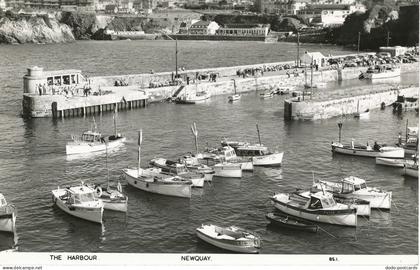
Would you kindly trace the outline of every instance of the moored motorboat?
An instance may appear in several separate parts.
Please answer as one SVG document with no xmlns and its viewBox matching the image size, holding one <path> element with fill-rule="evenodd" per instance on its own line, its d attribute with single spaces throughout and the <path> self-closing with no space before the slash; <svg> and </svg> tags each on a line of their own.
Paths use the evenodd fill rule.
<svg viewBox="0 0 420 270">
<path fill-rule="evenodd" d="M 375 68 L 369 67 L 367 71 L 366 72 L 361 74 L 361 78 L 366 79 L 374 80 L 381 79 L 385 79 L 389 78 L 400 77 L 401 76 L 401 72 L 400 68 L 389 66 L 381 66 L 377 65 L 379 66 L 375 66 Z"/>
<path fill-rule="evenodd" d="M 105 151 L 107 146 L 109 150 L 110 149 L 119 147 L 123 145 L 126 140 L 127 139 L 120 134 L 108 136 L 103 136 L 98 131 L 85 131 L 80 138 L 72 136 L 73 141 L 66 143 L 66 154 L 68 155 L 81 154 L 101 151 Z"/>
<path fill-rule="evenodd" d="M 368 157 L 373 157 L 394 158 L 404 158 L 404 149 L 399 147 L 386 146 L 375 144 L 373 148 L 369 145 L 357 145 L 352 141 L 350 145 L 345 145 L 339 142 L 333 142 L 331 145 L 333 153 L 336 153 L 350 155 Z"/>
<path fill-rule="evenodd" d="M 326 192 L 320 192 L 314 193 L 306 192 L 304 193 L 280 193 L 275 195 L 271 198 L 276 208 L 286 214 L 313 221 L 332 224 L 348 226 L 357 226 L 357 209 L 347 205 L 338 203 L 333 198 L 333 194 Z"/>
<path fill-rule="evenodd" d="M 15 224 L 16 222 L 16 215 L 17 217 L 15 205 L 7 203 L 6 199 L 3 194 L 0 193 L 0 231 L 5 232 L 9 232 L 14 233 L 16 228 Z"/>
<path fill-rule="evenodd" d="M 404 159 L 398 158 L 387 158 L 377 157 L 376 156 L 375 161 L 377 165 L 382 165 L 386 166 L 403 168 L 406 161 Z"/>
<path fill-rule="evenodd" d="M 336 197 L 334 197 L 335 201 L 339 203 L 345 204 L 357 209 L 357 215 L 359 216 L 363 216 L 368 217 L 371 215 L 371 211 L 370 202 L 365 200 L 349 198 L 348 199 Z"/>
<path fill-rule="evenodd" d="M 398 137 L 398 142 L 396 145 L 405 149 L 405 153 L 408 154 L 414 154 L 418 152 L 418 142 L 419 144 L 418 137 L 418 127 L 408 127 L 408 121 L 407 119 L 406 134 L 404 142 L 403 140 L 400 133 Z"/>
<path fill-rule="evenodd" d="M 212 181 L 215 172 L 212 168 L 204 164 L 200 163 L 198 157 L 194 156 L 190 154 L 188 154 L 183 156 L 183 157 L 179 159 L 179 162 L 186 165 L 187 169 L 191 171 L 191 172 L 195 172 L 200 174 L 204 174 L 204 181 Z"/>
<path fill-rule="evenodd" d="M 178 176 L 171 176 L 166 174 L 162 174 L 160 169 L 154 168 L 143 169 L 131 168 L 133 169 L 127 168 L 123 170 L 123 174 L 127 181 L 129 185 L 147 192 L 170 196 L 187 198 L 191 198 L 191 191 L 192 181 L 184 179 Z"/>
<path fill-rule="evenodd" d="M 224 146 L 229 146 L 233 148 L 234 149 L 239 148 L 237 147 L 245 145 L 249 144 L 249 143 L 241 141 L 236 141 L 230 140 L 226 138 L 224 138 L 221 140 L 221 144 L 224 148 Z"/>
<path fill-rule="evenodd" d="M 238 147 L 235 151 L 237 156 L 242 157 L 246 157 L 251 158 L 253 166 L 281 166 L 284 153 L 282 152 L 271 152 L 266 146 L 259 144 L 253 145 L 246 145 Z"/>
<path fill-rule="evenodd" d="M 175 103 L 180 104 L 195 104 L 204 102 L 210 98 L 211 97 L 210 93 L 209 93 L 205 91 L 200 91 L 202 92 L 197 92 L 193 94 L 187 94 L 181 97 L 179 97 L 175 99 Z"/>
<path fill-rule="evenodd" d="M 244 253 L 259 253 L 259 249 L 261 248 L 261 238 L 254 233 L 241 228 L 235 226 L 225 227 L 220 227 L 216 225 L 209 224 L 203 225 L 196 229 L 196 233 L 199 238 L 204 241 L 217 247 L 227 250 L 235 252 Z"/>
<path fill-rule="evenodd" d="M 229 178 L 241 178 L 242 176 L 242 172 L 241 165 L 236 163 L 224 162 L 216 164 L 213 167 L 215 172 L 214 176 Z"/>
<path fill-rule="evenodd" d="M 153 158 L 149 163 L 150 165 L 161 169 L 163 173 L 167 173 L 172 175 L 176 175 L 181 177 L 192 182 L 193 186 L 194 187 L 198 187 L 202 188 L 204 185 L 204 181 L 205 177 L 204 174 L 200 173 L 194 172 L 189 171 L 185 164 L 180 163 L 162 158 Z"/>
<path fill-rule="evenodd" d="M 265 92 L 260 94 L 260 96 L 262 99 L 271 98 L 273 97 L 273 94 L 270 90 L 269 92 Z"/>
<path fill-rule="evenodd" d="M 129 197 L 124 194 L 123 195 L 122 188 L 120 182 L 118 182 L 117 187 L 118 188 L 111 188 L 108 184 L 106 188 L 102 188 L 99 184 L 94 186 L 93 187 L 96 193 L 97 198 L 101 200 L 103 202 L 105 210 L 109 210 L 123 212 L 127 212 L 128 198 Z"/>
<path fill-rule="evenodd" d="M 229 102 L 233 102 L 238 100 L 242 97 L 241 96 L 240 94 L 236 94 L 228 96 L 228 100 Z"/>
<path fill-rule="evenodd" d="M 220 148 L 211 149 L 207 149 L 201 156 L 201 160 L 208 162 L 212 162 L 214 164 L 222 162 L 227 162 L 231 163 L 238 164 L 241 166 L 242 171 L 253 171 L 253 163 L 251 158 L 247 157 L 239 157 L 237 156 L 235 151 L 233 147 L 228 146 L 224 146 Z"/>
<path fill-rule="evenodd" d="M 405 163 L 407 164 L 404 164 L 404 169 L 403 174 L 407 176 L 413 177 L 418 179 L 419 177 L 419 170 L 418 163 L 409 164 Z"/>
<path fill-rule="evenodd" d="M 228 100 L 229 102 L 233 102 L 238 100 L 242 97 L 241 96 L 240 94 L 237 94 L 236 87 L 236 82 L 233 78 L 234 86 L 234 94 L 229 96 L 228 95 Z"/>
<path fill-rule="evenodd" d="M 391 209 L 392 196 L 392 192 L 383 191 L 377 188 L 368 187 L 365 180 L 354 176 L 344 177 L 340 182 L 333 182 L 321 180 L 314 180 L 313 188 L 314 187 L 318 189 L 331 192 L 335 197 L 350 199 L 348 198 L 365 200 L 370 202 L 370 208 Z"/>
<path fill-rule="evenodd" d="M 354 116 L 355 118 L 364 119 L 368 118 L 370 113 L 369 109 L 364 110 L 366 111 L 360 112 L 356 112 Z"/>
<path fill-rule="evenodd" d="M 311 232 L 315 233 L 318 231 L 319 227 L 316 225 L 312 223 L 308 222 L 304 220 L 300 220 L 287 215 L 283 215 L 272 213 L 268 213 L 267 212 L 266 217 L 270 222 L 272 224 L 281 227 L 289 229 L 299 230 Z"/>
<path fill-rule="evenodd" d="M 81 185 L 63 188 L 58 187 L 56 190 L 52 190 L 52 197 L 53 203 L 57 205 L 60 209 L 69 214 L 73 216 L 93 222 L 102 224 L 102 218 L 103 214 L 104 206 L 103 202 L 96 197 L 94 189 L 82 183 Z"/>
</svg>

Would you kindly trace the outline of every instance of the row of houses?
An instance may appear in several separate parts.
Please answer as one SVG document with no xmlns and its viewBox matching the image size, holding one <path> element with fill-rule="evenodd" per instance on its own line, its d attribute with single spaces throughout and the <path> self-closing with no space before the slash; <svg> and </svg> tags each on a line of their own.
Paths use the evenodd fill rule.
<svg viewBox="0 0 420 270">
<path fill-rule="evenodd" d="M 217 23 L 213 21 L 192 21 L 192 24 L 190 26 L 185 22 L 181 23 L 179 31 L 179 34 L 204 35 L 242 36 L 267 36 L 269 32 L 270 26 L 269 24 L 228 24 L 221 26 Z"/>
<path fill-rule="evenodd" d="M 139 10 L 150 10 L 156 8 L 157 4 L 157 0 L 0 0 L 0 8 L 5 9 L 22 9 L 26 8 L 37 9 L 81 9 L 95 11 L 101 11 L 109 13 L 134 13 Z"/>
</svg>

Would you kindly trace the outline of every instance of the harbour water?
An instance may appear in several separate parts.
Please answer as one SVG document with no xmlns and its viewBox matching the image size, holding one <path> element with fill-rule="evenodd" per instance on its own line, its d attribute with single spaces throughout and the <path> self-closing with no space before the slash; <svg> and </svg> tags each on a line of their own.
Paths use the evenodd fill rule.
<svg viewBox="0 0 420 270">
<path fill-rule="evenodd" d="M 51 190 L 87 179 L 97 182 L 106 182 L 106 159 L 104 154 L 70 160 L 65 154 L 65 144 L 72 134 L 79 134 L 90 127 L 93 118 L 45 119 L 22 119 L 19 115 L 21 109 L 22 79 L 26 67 L 37 65 L 49 70 L 71 68 L 79 68 L 91 75 L 109 75 L 171 70 L 173 65 L 173 41 L 137 41 L 99 42 L 91 41 L 53 45 L 0 46 L 0 55 L 3 60 L 0 70 L 0 125 L 2 137 L 0 141 L 0 192 L 18 208 L 17 235 L 19 251 L 30 252 L 62 251 L 67 252 L 182 253 L 193 252 L 219 253 L 223 251 L 199 241 L 195 235 L 195 229 L 203 223 L 226 225 L 234 224 L 257 232 L 263 239 L 262 253 L 281 254 L 418 254 L 418 180 L 402 177 L 402 170 L 376 166 L 375 160 L 331 155 L 330 142 L 338 138 L 337 118 L 311 122 L 284 122 L 283 117 L 283 96 L 262 100 L 256 92 L 245 94 L 240 101 L 229 105 L 226 96 L 212 97 L 208 103 L 192 106 L 181 106 L 173 104 L 152 104 L 144 109 L 118 112 L 119 131 L 128 137 L 128 142 L 120 151 L 109 153 L 108 158 L 111 179 L 118 179 L 122 168 L 136 165 L 137 151 L 137 130 L 143 128 L 142 165 L 147 166 L 147 161 L 154 157 L 174 158 L 195 148 L 190 128 L 191 123 L 196 122 L 199 132 L 199 147 L 218 146 L 223 136 L 257 142 L 255 123 L 259 125 L 263 144 L 285 152 L 282 168 L 258 168 L 252 173 L 245 173 L 242 179 L 215 178 L 212 184 L 200 189 L 194 189 L 191 200 L 149 194 L 130 187 L 122 180 L 123 189 L 129 197 L 127 214 L 105 212 L 103 227 L 71 217 L 52 205 Z M 318 178 L 332 181 L 351 174 L 366 179 L 369 186 L 376 186 L 393 192 L 393 204 L 390 212 L 374 210 L 370 219 L 359 218 L 357 229 L 328 225 L 320 225 L 324 231 L 314 234 L 276 229 L 269 226 L 264 214 L 274 210 L 269 201 L 270 196 L 277 192 L 288 192 L 311 186 L 313 173 Z M 268 44 L 253 42 L 201 42 L 183 41 L 178 44 L 181 49 L 179 63 L 189 68 L 200 68 L 292 60 L 296 50 L 295 45 L 286 43 Z M 371 111 L 369 119 L 359 120 L 349 117 L 343 119 L 343 140 L 348 142 L 352 138 L 362 143 L 375 141 L 391 144 L 397 142 L 398 132 L 405 130 L 406 118 L 412 126 L 418 122 L 418 113 L 412 112 L 394 115 L 391 108 Z M 351 53 L 343 49 L 330 46 L 304 45 L 302 50 L 336 54 Z M 113 133 L 111 113 L 95 117 L 99 129 L 105 134 Z M 10 248 L 14 239 L 8 234 L 0 234 L 0 250 Z M 410 75 L 402 80 L 413 84 L 418 81 L 418 76 Z M 357 85 L 359 81 L 345 83 Z"/>
</svg>

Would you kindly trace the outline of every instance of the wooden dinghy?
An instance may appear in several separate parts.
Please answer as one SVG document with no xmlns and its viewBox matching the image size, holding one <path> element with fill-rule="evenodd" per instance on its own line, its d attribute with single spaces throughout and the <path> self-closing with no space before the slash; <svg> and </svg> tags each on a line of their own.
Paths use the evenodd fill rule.
<svg viewBox="0 0 420 270">
<path fill-rule="evenodd" d="M 319 228 L 318 226 L 312 223 L 305 221 L 296 219 L 292 217 L 287 215 L 283 215 L 272 213 L 268 213 L 267 215 L 266 213 L 266 218 L 274 225 L 285 228 L 290 229 L 306 231 L 315 233 L 318 232 Z"/>
</svg>

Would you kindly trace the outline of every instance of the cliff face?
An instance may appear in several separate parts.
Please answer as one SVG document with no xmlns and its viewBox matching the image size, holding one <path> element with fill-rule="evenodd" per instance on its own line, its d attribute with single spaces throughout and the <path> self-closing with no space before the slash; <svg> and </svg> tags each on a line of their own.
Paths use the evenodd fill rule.
<svg viewBox="0 0 420 270">
<path fill-rule="evenodd" d="M 56 19 L 52 19 L 47 16 L 40 16 L 22 17 L 24 16 L 16 17 L 9 17 L 5 16 L 5 17 L 0 18 L 0 43 L 8 43 L 12 44 L 25 43 L 57 43 L 75 41 L 70 27 L 57 21 Z"/>
</svg>

